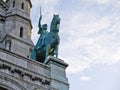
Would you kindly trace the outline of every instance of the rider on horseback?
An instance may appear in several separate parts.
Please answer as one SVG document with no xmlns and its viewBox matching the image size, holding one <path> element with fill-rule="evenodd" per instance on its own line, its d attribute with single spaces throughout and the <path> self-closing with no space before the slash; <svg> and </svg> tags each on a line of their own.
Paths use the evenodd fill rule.
<svg viewBox="0 0 120 90">
<path fill-rule="evenodd" d="M 47 28 L 47 24 L 43 24 L 41 28 L 41 24 L 42 14 L 39 19 L 39 21 L 38 25 L 39 29 L 38 34 L 40 34 L 40 36 L 36 45 L 36 48 L 34 49 L 38 49 L 43 47 L 45 43 L 45 38 L 48 33 Z"/>
<path fill-rule="evenodd" d="M 36 45 L 33 50 L 31 54 L 31 57 L 29 57 L 33 60 L 36 60 L 42 63 L 46 63 L 47 58 L 49 55 L 53 56 L 57 56 L 55 57 L 58 58 L 58 49 L 60 38 L 59 40 L 59 35 L 58 35 L 60 23 L 60 19 L 59 15 L 54 15 L 52 20 L 50 28 L 50 32 L 47 31 L 47 24 L 43 24 L 41 27 L 41 20 L 42 16 L 41 14 L 39 21 L 39 25 L 38 23 L 39 29 L 38 34 L 41 34 Z"/>
</svg>

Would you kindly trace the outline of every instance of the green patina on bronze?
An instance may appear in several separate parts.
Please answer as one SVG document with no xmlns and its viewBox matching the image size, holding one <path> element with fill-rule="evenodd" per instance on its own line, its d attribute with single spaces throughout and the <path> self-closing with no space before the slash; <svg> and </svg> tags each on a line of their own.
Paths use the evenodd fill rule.
<svg viewBox="0 0 120 90">
<path fill-rule="evenodd" d="M 38 23 L 39 29 L 38 34 L 40 34 L 40 36 L 36 45 L 33 50 L 31 54 L 31 59 L 36 60 L 40 62 L 44 63 L 46 62 L 46 58 L 50 55 L 58 57 L 58 47 L 60 39 L 59 40 L 59 35 L 58 35 L 60 23 L 60 19 L 59 15 L 54 15 L 52 20 L 50 28 L 50 32 L 47 31 L 47 24 L 43 24 L 41 27 L 41 22 L 42 16 L 41 14 L 39 21 L 39 25 Z"/>
</svg>

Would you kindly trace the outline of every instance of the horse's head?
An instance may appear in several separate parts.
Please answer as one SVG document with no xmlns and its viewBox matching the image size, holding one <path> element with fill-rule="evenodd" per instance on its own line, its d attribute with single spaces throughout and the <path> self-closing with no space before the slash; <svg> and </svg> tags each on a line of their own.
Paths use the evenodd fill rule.
<svg viewBox="0 0 120 90">
<path fill-rule="evenodd" d="M 50 31 L 54 31 L 57 32 L 55 31 L 59 32 L 60 23 L 60 19 L 59 15 L 55 15 L 54 14 L 53 19 L 51 23 Z"/>
</svg>

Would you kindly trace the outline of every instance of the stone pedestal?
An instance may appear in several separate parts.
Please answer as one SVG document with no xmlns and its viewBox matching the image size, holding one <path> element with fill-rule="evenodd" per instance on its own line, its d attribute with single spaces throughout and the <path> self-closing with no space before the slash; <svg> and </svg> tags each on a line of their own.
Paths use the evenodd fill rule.
<svg viewBox="0 0 120 90">
<path fill-rule="evenodd" d="M 20 55 L 14 53 L 10 51 L 0 48 L 0 89 L 1 90 L 1 88 L 6 88 L 8 90 L 69 90 L 68 78 L 67 80 L 66 75 L 65 69 L 67 68 L 68 64 L 66 64 L 63 60 L 59 59 L 56 58 L 51 56 L 47 58 L 47 62 L 45 64 L 35 61 L 31 60 Z"/>
<path fill-rule="evenodd" d="M 63 61 L 63 60 L 50 56 L 47 58 L 47 60 L 45 64 L 49 66 L 50 66 L 50 73 L 51 85 L 51 89 L 49 90 L 69 90 L 68 78 L 67 80 L 66 75 L 65 69 L 68 67 L 68 64 Z"/>
</svg>

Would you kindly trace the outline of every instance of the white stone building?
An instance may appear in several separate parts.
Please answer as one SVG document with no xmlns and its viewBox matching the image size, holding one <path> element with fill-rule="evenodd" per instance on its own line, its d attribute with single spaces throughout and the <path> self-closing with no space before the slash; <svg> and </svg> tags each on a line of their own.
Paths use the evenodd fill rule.
<svg viewBox="0 0 120 90">
<path fill-rule="evenodd" d="M 68 78 L 67 80 L 66 75 L 66 74 L 65 70 L 68 65 L 63 60 L 52 57 L 53 56 L 48 57 L 48 62 L 45 64 L 32 60 L 29 59 L 29 56 L 34 46 L 32 41 L 31 38 L 31 34 L 32 26 L 30 18 L 30 10 L 32 6 L 31 1 L 29 0 L 6 0 L 6 2 L 5 2 L 2 0 L 0 0 L 0 90 L 69 90 Z"/>
</svg>

